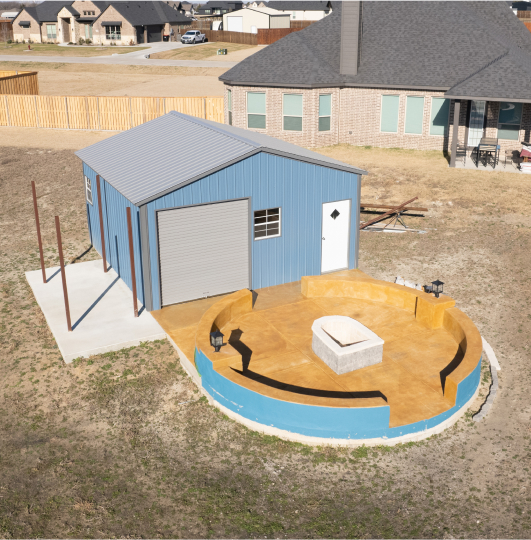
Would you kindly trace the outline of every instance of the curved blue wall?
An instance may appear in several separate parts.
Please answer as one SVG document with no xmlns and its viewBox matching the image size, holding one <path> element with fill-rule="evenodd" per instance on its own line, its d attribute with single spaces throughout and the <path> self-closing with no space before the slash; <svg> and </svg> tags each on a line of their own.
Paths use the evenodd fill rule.
<svg viewBox="0 0 531 540">
<path fill-rule="evenodd" d="M 277 400 L 254 392 L 227 379 L 214 370 L 211 362 L 200 350 L 195 349 L 195 360 L 198 371 L 202 379 L 202 386 L 218 403 L 246 418 L 264 425 L 303 435 L 323 438 L 352 439 L 391 438 L 424 431 L 436 426 L 451 416 L 467 403 L 474 393 L 479 384 L 481 359 L 469 376 L 459 383 L 455 406 L 443 413 L 429 419 L 404 426 L 389 428 L 390 406 L 362 408 L 345 408 L 313 406 Z"/>
</svg>

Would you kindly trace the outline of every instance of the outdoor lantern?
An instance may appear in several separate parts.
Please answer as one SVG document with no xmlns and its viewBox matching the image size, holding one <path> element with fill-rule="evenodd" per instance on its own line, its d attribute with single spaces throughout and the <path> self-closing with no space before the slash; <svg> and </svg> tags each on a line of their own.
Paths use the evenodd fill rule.
<svg viewBox="0 0 531 540">
<path fill-rule="evenodd" d="M 439 299 L 439 295 L 443 293 L 443 287 L 444 283 L 439 280 L 435 280 L 437 281 L 432 282 L 432 291 L 437 299 L 438 297 Z"/>
<path fill-rule="evenodd" d="M 220 348 L 224 345 L 223 340 L 224 334 L 223 334 L 218 330 L 210 333 L 210 341 L 215 350 L 215 352 L 219 352 Z"/>
</svg>

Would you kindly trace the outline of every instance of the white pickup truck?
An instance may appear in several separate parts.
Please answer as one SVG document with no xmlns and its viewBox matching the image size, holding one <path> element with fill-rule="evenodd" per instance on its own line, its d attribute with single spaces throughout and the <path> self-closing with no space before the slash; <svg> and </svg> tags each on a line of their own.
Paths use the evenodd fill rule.
<svg viewBox="0 0 531 540">
<path fill-rule="evenodd" d="M 206 41 L 206 36 L 198 30 L 188 30 L 181 38 L 181 42 L 184 44 L 189 44 L 202 43 Z"/>
</svg>

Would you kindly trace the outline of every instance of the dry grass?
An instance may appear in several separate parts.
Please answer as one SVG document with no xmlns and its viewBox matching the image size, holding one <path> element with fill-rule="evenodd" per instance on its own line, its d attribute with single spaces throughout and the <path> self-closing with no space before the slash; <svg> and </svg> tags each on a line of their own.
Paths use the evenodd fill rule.
<svg viewBox="0 0 531 540">
<path fill-rule="evenodd" d="M 74 56 L 83 57 L 108 56 L 112 54 L 121 54 L 139 51 L 149 47 L 117 47 L 119 46 L 105 47 L 95 45 L 88 47 L 70 46 L 66 47 L 53 44 L 41 44 L 35 43 L 30 45 L 32 52 L 28 52 L 28 44 L 14 43 L 10 44 L 4 43 L 0 45 L 0 55 L 61 56 L 70 57 Z"/>
<path fill-rule="evenodd" d="M 360 268 L 381 280 L 398 275 L 423 283 L 441 277 L 448 293 L 472 319 L 495 350 L 501 363 L 500 389 L 493 408 L 482 423 L 472 423 L 468 412 L 453 428 L 426 441 L 393 447 L 343 449 L 309 447 L 250 432 L 208 405 L 180 367 L 174 351 L 167 342 L 152 343 L 64 365 L 53 338 L 25 280 L 24 272 L 39 268 L 29 182 L 36 179 L 47 266 L 58 263 L 52 216 L 61 215 L 66 260 L 84 252 L 89 244 L 80 163 L 71 150 L 37 148 L 37 142 L 24 148 L 0 147 L 0 454 L 0 538 L 54 537 L 59 538 L 259 538 L 528 538 L 531 527 L 530 501 L 531 413 L 528 388 L 531 383 L 529 336 L 531 332 L 531 268 L 529 264 L 531 237 L 529 177 L 512 174 L 450 170 L 441 154 L 338 146 L 319 151 L 369 169 L 371 174 L 363 179 L 363 199 L 398 203 L 419 194 L 419 206 L 429 206 L 426 217 L 409 219 L 411 225 L 427 230 L 427 234 L 361 233 Z M 481 395 L 488 393 L 489 373 L 483 364 Z M 71 131 L 56 136 L 55 146 L 73 136 Z M 1 141 L 9 144 L 11 131 L 1 132 Z M 86 145 L 88 133 L 75 140 L 80 147 Z M 93 250 L 82 259 L 98 257 Z"/>
<path fill-rule="evenodd" d="M 231 60 L 230 55 L 239 51 L 249 50 L 250 53 L 255 52 L 252 49 L 258 50 L 258 47 L 250 45 L 218 42 L 211 42 L 213 43 L 202 44 L 199 46 L 189 45 L 184 48 L 170 50 L 154 54 L 152 54 L 150 58 L 180 60 L 205 60 L 217 55 L 217 50 L 221 48 L 228 50 L 228 54 L 221 57 L 221 59 L 229 61 Z"/>
</svg>

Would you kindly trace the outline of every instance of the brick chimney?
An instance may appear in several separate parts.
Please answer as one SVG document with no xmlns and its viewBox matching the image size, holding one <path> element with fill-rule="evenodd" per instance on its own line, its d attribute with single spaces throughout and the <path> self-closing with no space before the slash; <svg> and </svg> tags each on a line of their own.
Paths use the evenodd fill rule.
<svg viewBox="0 0 531 540">
<path fill-rule="evenodd" d="M 362 1 L 342 1 L 341 26 L 340 61 L 340 73 L 343 75 L 356 75 L 358 71 L 359 60 L 361 51 L 362 17 Z"/>
</svg>

